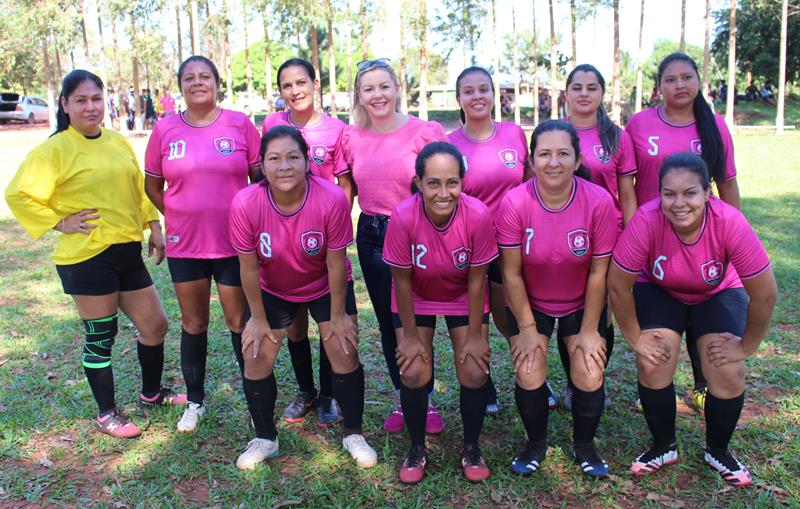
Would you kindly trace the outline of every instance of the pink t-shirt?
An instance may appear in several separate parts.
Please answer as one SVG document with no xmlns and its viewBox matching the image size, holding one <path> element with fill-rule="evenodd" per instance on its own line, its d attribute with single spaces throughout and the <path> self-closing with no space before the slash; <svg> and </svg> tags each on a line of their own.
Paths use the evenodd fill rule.
<svg viewBox="0 0 800 509">
<path fill-rule="evenodd" d="M 662 287 L 671 295 L 682 302 L 691 305 L 705 301 L 723 290 L 742 287 L 741 280 L 757 277 L 770 267 L 770 261 L 760 241 L 741 212 L 716 197 L 711 197 L 705 210 L 702 228 L 695 242 L 687 243 L 681 240 L 668 220 L 661 211 L 659 200 L 653 200 L 640 208 L 627 226 L 614 250 L 613 261 L 620 269 L 633 274 L 643 273 L 646 281 Z"/>
<path fill-rule="evenodd" d="M 617 237 L 617 226 L 613 202 L 608 192 L 601 187 L 579 178 L 573 178 L 573 194 L 561 209 L 555 210 L 547 208 L 540 199 L 535 178 L 509 192 L 503 202 L 496 224 L 497 243 L 501 249 L 520 248 L 522 257 L 522 273 L 531 307 L 550 316 L 561 317 L 584 308 L 586 287 L 593 257 L 610 257 Z"/>
<path fill-rule="evenodd" d="M 235 256 L 236 252 L 231 245 L 229 238 L 229 209 L 231 201 L 238 191 L 248 185 L 249 168 L 259 163 L 260 139 L 257 129 L 245 115 L 239 112 L 221 109 L 219 115 L 211 124 L 201 127 L 190 125 L 181 114 L 169 116 L 156 123 L 148 142 L 145 154 L 145 171 L 147 175 L 165 179 L 167 186 L 164 195 L 164 211 L 166 226 L 166 251 L 168 257 L 210 259 Z"/>
<path fill-rule="evenodd" d="M 593 183 L 605 189 L 611 194 L 617 213 L 618 224 L 622 230 L 622 209 L 619 198 L 618 177 L 636 174 L 636 162 L 633 145 L 629 135 L 625 131 L 621 131 L 616 152 L 612 157 L 606 154 L 600 138 L 597 126 L 587 128 L 576 128 L 580 141 L 580 146 L 582 157 L 582 163 L 590 170 Z"/>
<path fill-rule="evenodd" d="M 160 102 L 162 109 L 163 113 L 172 115 L 175 111 L 175 99 L 171 96 L 167 95 L 160 98 Z"/>
<path fill-rule="evenodd" d="M 352 171 L 353 177 L 358 187 L 358 205 L 364 213 L 370 215 L 390 215 L 394 206 L 404 199 L 410 196 L 410 185 L 415 172 L 415 162 L 417 154 L 429 143 L 437 141 L 448 141 L 443 128 L 439 123 L 432 121 L 424 121 L 409 115 L 405 124 L 396 131 L 386 134 L 381 134 L 353 125 L 348 125 L 342 135 L 342 144 L 344 159 Z"/>
<path fill-rule="evenodd" d="M 336 177 L 350 171 L 342 156 L 341 145 L 341 135 L 346 125 L 337 118 L 323 114 L 320 120 L 314 124 L 303 126 L 299 126 L 292 123 L 288 111 L 273 113 L 265 118 L 262 129 L 262 136 L 271 128 L 280 125 L 288 125 L 296 128 L 301 132 L 309 147 L 309 168 L 312 173 L 334 183 Z"/>
<path fill-rule="evenodd" d="M 441 228 L 434 225 L 428 218 L 421 193 L 416 193 L 398 204 L 391 215 L 383 247 L 383 258 L 386 263 L 396 267 L 412 269 L 412 287 L 414 312 L 421 315 L 453 315 L 464 316 L 469 314 L 468 277 L 469 267 L 486 265 L 499 256 L 494 237 L 492 214 L 482 201 L 461 193 L 459 203 L 448 223 Z M 396 295 L 392 290 L 391 310 L 397 312 Z M 484 292 L 484 313 L 489 311 L 488 293 Z"/>
<path fill-rule="evenodd" d="M 479 199 L 487 205 L 495 216 L 506 192 L 522 183 L 525 169 L 529 167 L 527 141 L 523 130 L 512 122 L 496 122 L 493 135 L 486 140 L 478 141 L 468 137 L 461 128 L 448 134 L 449 141 L 459 149 L 463 156 L 467 170 L 463 182 L 463 192 Z"/>
<path fill-rule="evenodd" d="M 652 108 L 633 115 L 626 126 L 625 131 L 629 134 L 634 145 L 637 171 L 635 185 L 638 203 L 640 206 L 649 201 L 659 197 L 659 174 L 663 161 L 672 154 L 683 152 L 691 152 L 701 156 L 702 151 L 701 142 L 695 122 L 683 125 L 670 124 L 664 117 L 661 108 Z M 721 137 L 725 154 L 724 180 L 728 181 L 736 177 L 736 171 L 732 138 L 723 117 L 714 115 Z"/>
<path fill-rule="evenodd" d="M 353 241 L 353 233 L 349 203 L 343 191 L 337 186 L 319 177 L 308 175 L 306 196 L 297 211 L 286 214 L 280 211 L 275 204 L 268 186 L 253 184 L 238 192 L 231 205 L 231 242 L 239 253 L 257 253 L 260 267 L 260 285 L 263 290 L 289 302 L 308 302 L 330 293 L 326 260 L 327 251 L 346 249 Z"/>
</svg>

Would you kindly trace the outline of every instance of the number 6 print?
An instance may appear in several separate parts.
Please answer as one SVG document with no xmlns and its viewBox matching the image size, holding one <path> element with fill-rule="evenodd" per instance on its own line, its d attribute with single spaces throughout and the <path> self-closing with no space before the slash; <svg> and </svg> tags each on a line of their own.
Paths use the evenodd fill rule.
<svg viewBox="0 0 800 509">
<path fill-rule="evenodd" d="M 664 271 L 660 263 L 667 260 L 667 256 L 661 255 L 655 260 L 653 268 L 653 274 L 657 279 L 662 280 L 664 279 Z"/>
</svg>

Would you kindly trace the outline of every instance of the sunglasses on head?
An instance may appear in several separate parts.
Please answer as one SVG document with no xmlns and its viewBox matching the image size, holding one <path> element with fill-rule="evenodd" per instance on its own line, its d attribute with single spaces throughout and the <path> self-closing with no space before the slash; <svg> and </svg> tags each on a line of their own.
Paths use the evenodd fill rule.
<svg viewBox="0 0 800 509">
<path fill-rule="evenodd" d="M 357 63 L 356 65 L 359 72 L 362 72 L 375 67 L 382 68 L 390 67 L 390 58 L 379 58 L 372 60 L 363 60 Z"/>
</svg>

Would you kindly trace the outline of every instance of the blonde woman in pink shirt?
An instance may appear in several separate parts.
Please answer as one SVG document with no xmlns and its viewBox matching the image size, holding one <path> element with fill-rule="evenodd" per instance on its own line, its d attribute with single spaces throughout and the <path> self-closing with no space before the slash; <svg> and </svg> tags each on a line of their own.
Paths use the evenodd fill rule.
<svg viewBox="0 0 800 509">
<path fill-rule="evenodd" d="M 379 326 L 384 356 L 395 392 L 399 397 L 400 379 L 395 357 L 397 341 L 391 315 L 391 271 L 382 258 L 384 238 L 392 210 L 399 202 L 411 195 L 410 184 L 414 174 L 416 156 L 428 143 L 447 140 L 443 127 L 436 122 L 427 122 L 401 112 L 398 79 L 387 58 L 358 62 L 353 95 L 353 115 L 356 123 L 347 127 L 342 136 L 343 155 L 351 170 L 356 186 L 361 214 L 358 221 L 356 240 L 360 265 Z M 391 433 L 401 433 L 405 427 L 402 408 L 398 405 L 384 422 L 384 429 Z M 427 433 L 440 433 L 444 428 L 444 421 L 435 406 L 431 404 L 428 409 L 426 428 Z M 428 392 L 433 390 L 432 378 Z"/>
</svg>

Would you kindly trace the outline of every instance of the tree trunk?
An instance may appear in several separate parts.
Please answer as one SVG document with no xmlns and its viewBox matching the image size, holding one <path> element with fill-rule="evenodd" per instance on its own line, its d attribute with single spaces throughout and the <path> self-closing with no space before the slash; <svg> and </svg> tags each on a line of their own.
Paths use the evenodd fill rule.
<svg viewBox="0 0 800 509">
<path fill-rule="evenodd" d="M 498 122 L 502 120 L 502 107 L 501 100 L 500 77 L 500 67 L 499 63 L 500 59 L 500 45 L 498 39 L 498 34 L 496 14 L 497 13 L 496 0 L 492 0 L 491 4 L 492 14 L 492 25 L 493 45 L 494 49 L 493 56 L 493 64 L 494 100 L 494 119 Z"/>
<path fill-rule="evenodd" d="M 428 103 L 427 94 L 428 90 L 427 75 L 427 31 L 428 27 L 427 14 L 427 0 L 418 0 L 419 31 L 418 35 L 419 41 L 419 55 L 420 65 L 419 88 L 418 113 L 419 118 L 423 120 L 428 120 Z"/>
<path fill-rule="evenodd" d="M 532 0 L 532 29 L 533 49 L 534 53 L 533 58 L 533 100 L 534 122 L 534 127 L 538 125 L 540 120 L 539 115 L 538 103 L 539 101 L 539 59 L 538 47 L 535 0 Z"/>
<path fill-rule="evenodd" d="M 331 99 L 330 110 L 331 116 L 336 116 L 337 111 L 336 100 L 337 87 L 336 80 L 335 52 L 334 37 L 334 27 L 333 23 L 334 13 L 332 6 L 331 0 L 326 0 L 327 23 L 328 37 L 328 56 L 329 78 L 329 91 Z"/>
<path fill-rule="evenodd" d="M 555 33 L 553 7 L 553 0 L 549 0 L 550 43 L 550 66 L 551 90 L 550 94 L 551 100 L 551 110 L 550 119 L 557 119 L 558 113 L 557 101 L 558 93 L 558 89 L 556 83 L 557 73 L 556 37 Z"/>
<path fill-rule="evenodd" d="M 361 32 L 361 43 L 362 59 L 367 60 L 369 57 L 369 53 L 367 43 L 368 26 L 367 25 L 367 9 L 366 0 L 360 0 L 360 10 Z"/>
<path fill-rule="evenodd" d="M 134 116 L 133 130 L 141 129 L 141 114 L 140 94 L 139 71 L 139 61 L 135 50 L 132 55 L 133 59 L 132 63 L 133 69 L 133 84 L 134 106 L 133 108 Z M 130 11 L 131 29 L 131 45 L 134 46 L 136 41 L 136 24 L 133 10 Z"/>
<path fill-rule="evenodd" d="M 233 94 L 233 82 L 231 64 L 231 53 L 229 36 L 231 24 L 227 0 L 223 0 L 222 6 L 225 23 L 225 27 L 223 45 L 224 64 L 227 98 L 232 102 Z M 270 96 L 266 100 L 271 101 Z"/>
<path fill-rule="evenodd" d="M 198 54 L 201 50 L 199 40 L 199 24 L 197 0 L 190 0 L 190 23 L 192 42 L 192 54 Z M 244 16 L 246 24 L 248 20 L 247 16 Z"/>
<path fill-rule="evenodd" d="M 90 55 L 88 38 L 87 33 L 85 11 L 85 4 L 86 0 L 80 1 L 82 12 L 82 16 L 80 22 L 82 38 L 84 55 L 84 61 L 89 63 L 90 59 Z"/>
<path fill-rule="evenodd" d="M 576 0 L 570 0 L 570 8 L 571 30 L 571 48 L 572 52 L 571 57 L 571 62 L 573 69 L 577 64 L 577 38 L 576 34 L 577 16 Z"/>
<path fill-rule="evenodd" d="M 519 68 L 518 41 L 516 27 L 516 17 L 514 0 L 511 0 L 512 32 L 513 55 L 513 59 L 512 63 L 513 67 L 514 87 L 514 120 L 517 125 L 520 125 L 521 121 L 521 114 L 519 104 L 520 91 L 519 76 Z"/>
<path fill-rule="evenodd" d="M 736 0 L 730 0 L 729 37 L 728 68 L 726 107 L 725 121 L 732 132 L 734 125 L 734 101 L 736 93 L 735 87 L 736 69 L 736 14 L 737 4 Z"/>
<path fill-rule="evenodd" d="M 318 33 L 316 23 L 312 20 L 310 29 L 312 56 L 312 62 L 317 78 L 321 78 L 321 71 L 319 51 Z M 322 88 L 320 85 L 319 93 L 314 102 L 322 109 L 323 105 L 322 92 Z"/>
<path fill-rule="evenodd" d="M 246 10 L 246 5 L 243 0 L 242 5 L 243 11 L 244 29 L 243 33 L 245 50 L 245 64 L 247 95 L 248 101 L 252 99 L 253 95 L 253 82 L 251 62 L 249 45 L 248 16 Z"/>
<path fill-rule="evenodd" d="M 181 64 L 183 61 L 183 55 L 182 42 L 181 25 L 180 8 L 179 6 L 180 0 L 175 0 L 175 9 L 177 32 L 177 49 L 178 59 Z M 115 51 L 116 49 L 116 40 L 115 42 Z M 180 87 L 180 84 L 177 85 Z"/>
<path fill-rule="evenodd" d="M 350 102 L 350 110 L 349 115 L 350 123 L 352 123 L 353 91 L 353 71 L 352 52 L 353 20 L 350 8 L 350 1 L 347 0 L 346 17 L 346 44 L 347 66 L 348 77 L 347 82 L 348 83 L 347 88 L 348 99 Z M 402 51 L 403 49 L 401 44 L 401 76 L 403 75 L 402 62 L 403 62 Z M 401 80 L 401 87 L 405 86 Z M 403 93 L 405 89 L 401 88 L 401 93 Z M 401 28 L 402 26 L 402 18 L 401 20 Z"/>
<path fill-rule="evenodd" d="M 405 24 L 404 9 L 407 5 L 407 0 L 401 0 L 399 22 L 399 39 L 400 56 L 399 75 L 401 99 L 401 110 L 404 114 L 408 112 L 408 89 L 406 72 L 405 41 Z"/>
<path fill-rule="evenodd" d="M 643 71 L 642 67 L 643 53 L 643 33 L 645 4 L 645 0 L 641 0 L 640 19 L 638 41 L 637 64 L 636 85 L 636 89 L 635 112 L 639 112 L 642 108 L 643 92 L 642 88 L 643 86 Z"/>
<path fill-rule="evenodd" d="M 679 51 L 685 54 L 686 48 L 685 37 L 686 15 L 686 0 L 681 0 L 681 25 L 680 36 Z"/>
<path fill-rule="evenodd" d="M 60 80 L 64 75 L 62 67 L 59 49 L 58 45 L 58 41 L 54 36 L 54 42 L 53 46 L 55 59 L 57 76 L 55 77 Z"/>
<path fill-rule="evenodd" d="M 45 75 L 48 92 L 49 116 L 49 124 L 51 128 L 55 128 L 56 124 L 56 120 L 55 122 L 57 106 L 55 89 L 51 73 L 49 53 L 47 37 L 42 37 L 42 46 L 45 71 Z"/>
<path fill-rule="evenodd" d="M 112 28 L 113 57 L 116 74 L 116 91 L 119 96 L 122 97 L 123 87 L 121 65 L 121 61 L 119 56 L 119 52 L 117 38 L 116 17 L 112 14 L 111 18 Z"/>
<path fill-rule="evenodd" d="M 265 4 L 262 14 L 264 37 L 264 48 L 265 70 L 265 95 L 268 105 L 268 112 L 273 112 L 273 106 L 272 95 L 273 97 L 272 86 L 273 80 L 272 73 L 270 49 L 269 18 L 268 6 Z"/>
<path fill-rule="evenodd" d="M 82 6 L 84 38 L 87 45 L 88 62 L 90 66 L 97 70 L 103 83 L 108 83 L 107 76 L 107 70 L 103 53 L 102 39 L 98 32 L 101 28 L 96 0 L 83 0 Z M 110 110 L 106 107 L 104 110 L 104 125 L 111 128 Z M 104 106 L 108 104 L 107 86 L 103 91 Z M 94 20 L 98 22 L 94 26 Z"/>
<path fill-rule="evenodd" d="M 788 0 L 782 0 L 781 25 L 779 68 L 776 120 L 777 134 L 784 134 L 784 116 L 786 85 L 785 87 L 786 75 L 787 27 L 788 13 Z"/>
<path fill-rule="evenodd" d="M 621 63 L 620 54 L 619 31 L 619 0 L 613 0 L 614 24 L 614 52 L 612 93 L 611 112 L 611 118 L 615 123 L 620 124 L 621 120 L 621 106 L 620 102 L 621 88 Z"/>
<path fill-rule="evenodd" d="M 709 93 L 710 73 L 709 67 L 710 59 L 710 47 L 711 25 L 711 0 L 706 0 L 705 5 L 705 31 L 704 48 L 702 74 L 702 91 L 707 101 L 711 99 Z"/>
</svg>

